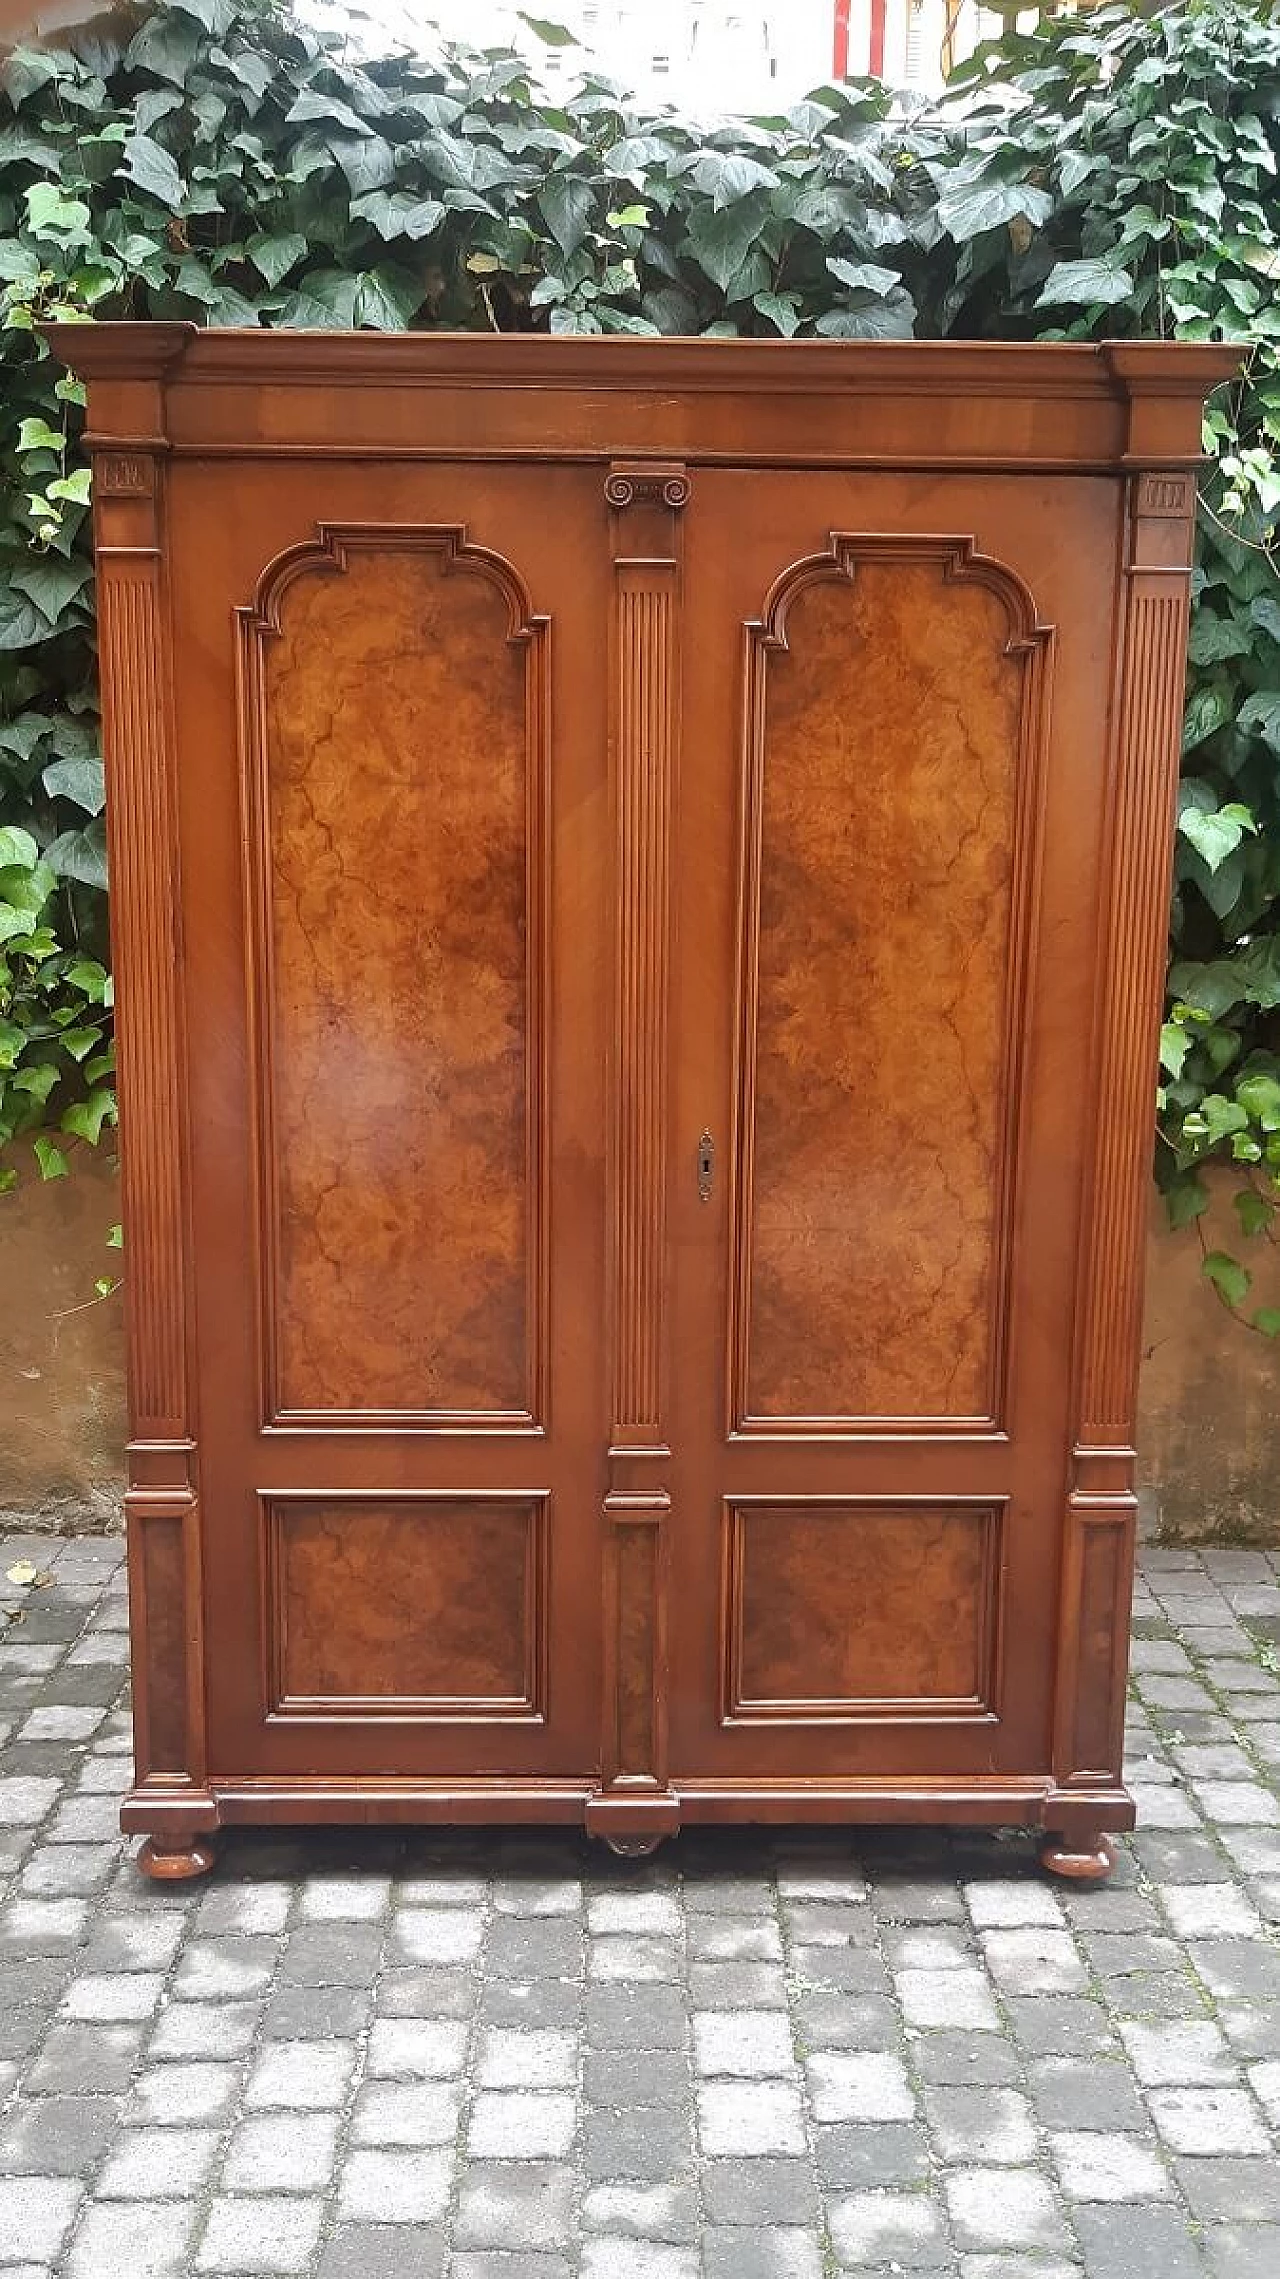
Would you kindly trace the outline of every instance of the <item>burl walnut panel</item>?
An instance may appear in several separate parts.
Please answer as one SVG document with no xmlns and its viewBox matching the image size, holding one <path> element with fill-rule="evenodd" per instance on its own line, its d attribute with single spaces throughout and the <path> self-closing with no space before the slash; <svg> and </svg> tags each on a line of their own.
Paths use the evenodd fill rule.
<svg viewBox="0 0 1280 2279">
<path fill-rule="evenodd" d="M 992 1657 L 996 1628 L 998 1515 L 996 1507 L 797 1503 L 731 1505 L 727 1515 L 730 1648 L 727 1693 L 727 1713 L 794 1715 L 808 1708 L 833 1713 L 893 1704 L 924 1709 L 992 1707 Z"/>
<path fill-rule="evenodd" d="M 271 879 L 271 1092 L 277 1212 L 274 1322 L 275 1396 L 282 1411 L 522 1412 L 531 1407 L 529 1038 L 526 819 L 529 768 L 525 650 L 509 638 L 509 602 L 495 582 L 438 550 L 353 552 L 343 570 L 297 577 L 282 597 L 280 635 L 267 643 L 265 703 Z"/>
<path fill-rule="evenodd" d="M 937 553 L 931 558 L 827 564 L 793 595 L 781 644 L 768 646 L 764 669 L 754 1072 L 743 1106 L 754 1122 L 745 1410 L 755 1416 L 976 1418 L 992 1412 L 1007 985 L 1022 668 L 1006 654 L 1012 628 L 1001 596 L 977 583 L 955 581 Z"/>
<path fill-rule="evenodd" d="M 410 1495 L 400 1499 L 266 1499 L 269 1695 L 271 1709 L 293 1714 L 350 1708 L 367 1715 L 383 1711 L 535 1716 L 542 1710 L 546 1498 L 454 1500 Z"/>
</svg>

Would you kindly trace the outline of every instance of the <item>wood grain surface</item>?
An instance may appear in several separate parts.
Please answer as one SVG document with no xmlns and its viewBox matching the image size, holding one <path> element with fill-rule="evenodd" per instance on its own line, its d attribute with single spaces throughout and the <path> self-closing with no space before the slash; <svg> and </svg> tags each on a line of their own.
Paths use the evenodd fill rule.
<svg viewBox="0 0 1280 2279">
<path fill-rule="evenodd" d="M 134 1424 L 129 1493 L 138 1762 L 123 1824 L 148 1832 L 147 1873 L 203 1873 L 222 1822 L 355 1819 L 579 1822 L 631 1850 L 696 1820 L 943 1820 L 1039 1826 L 1056 1872 L 1106 1873 L 1105 1831 L 1133 1821 L 1119 1759 L 1133 1522 L 1132 1420 L 1139 1270 L 1201 404 L 1234 352 L 1158 342 L 1040 345 L 265 335 L 128 324 L 51 328 L 56 352 L 88 377 L 100 566 Z"/>
</svg>

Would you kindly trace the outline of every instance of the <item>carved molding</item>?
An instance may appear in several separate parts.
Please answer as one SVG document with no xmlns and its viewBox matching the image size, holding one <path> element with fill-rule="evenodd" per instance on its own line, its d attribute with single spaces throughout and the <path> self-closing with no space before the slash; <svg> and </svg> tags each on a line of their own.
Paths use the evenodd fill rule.
<svg viewBox="0 0 1280 2279">
<path fill-rule="evenodd" d="M 667 1493 L 656 1481 L 635 1487 L 632 1474 L 665 1463 L 664 1423 L 667 1238 L 669 947 L 673 824 L 678 766 L 681 518 L 691 490 L 687 471 L 680 464 L 614 462 L 605 481 L 614 569 L 610 640 L 610 743 L 617 896 L 609 1147 L 610 1487 L 605 1499 L 603 1774 L 607 1789 L 662 1791 L 665 1781 L 665 1596 Z"/>
<path fill-rule="evenodd" d="M 660 505 L 675 512 L 684 508 L 691 496 L 691 483 L 686 469 L 637 463 L 615 463 L 605 481 L 604 493 L 607 504 L 615 510 L 625 510 L 637 504 Z"/>
<path fill-rule="evenodd" d="M 468 542 L 464 525 L 319 523 L 314 536 L 282 551 L 263 568 L 250 603 L 237 610 L 237 674 L 242 797 L 247 855 L 246 977 L 254 1071 L 258 1245 L 258 1337 L 263 1426 L 325 1429 L 337 1419 L 371 1430 L 417 1427 L 447 1431 L 540 1429 L 546 1406 L 548 1291 L 547 1005 L 549 1001 L 547 815 L 549 791 L 550 688 L 549 619 L 534 612 L 528 588 L 517 569 L 496 551 Z M 479 576 L 501 595 L 507 611 L 506 640 L 525 652 L 527 1049 L 528 1223 L 527 1316 L 530 1373 L 526 1406 L 507 1410 L 289 1408 L 282 1398 L 276 1326 L 280 1318 L 279 1157 L 274 1122 L 274 968 L 272 911 L 272 829 L 267 701 L 269 646 L 279 635 L 290 589 L 307 576 L 343 576 L 357 558 L 387 551 L 435 554 L 447 574 Z"/>
<path fill-rule="evenodd" d="M 1150 470 L 1138 477 L 1135 488 L 1134 512 L 1139 518 L 1154 517 L 1169 518 L 1184 522 L 1194 512 L 1195 494 L 1195 479 L 1190 473 Z"/>
<path fill-rule="evenodd" d="M 107 822 L 120 1110 L 121 1212 L 127 1243 L 126 1370 L 130 1432 L 126 1505 L 130 1593 L 134 1631 L 134 1734 L 137 1783 L 152 1788 L 188 1790 L 203 1777 L 205 1756 L 199 1512 L 189 1356 L 190 1248 L 185 1199 L 187 1161 L 185 1039 L 179 975 L 180 907 L 170 645 L 162 550 L 162 469 L 145 451 L 99 461 L 95 511 Z"/>
<path fill-rule="evenodd" d="M 1041 623 L 1031 589 L 1011 567 L 979 550 L 975 537 L 909 533 L 897 534 L 832 532 L 827 550 L 801 558 L 781 571 L 766 596 L 760 620 L 747 628 L 754 649 L 787 649 L 787 622 L 792 603 L 812 584 L 840 579 L 854 580 L 859 563 L 913 563 L 937 558 L 946 581 L 980 584 L 996 594 L 1005 607 L 1010 627 L 1006 654 L 1015 655 L 1045 646 L 1054 629 Z"/>
<path fill-rule="evenodd" d="M 662 1788 L 666 1775 L 666 1527 L 671 1499 L 662 1489 L 651 1492 L 612 1492 L 605 1498 L 606 1540 L 604 1675 L 605 1720 L 602 1741 L 602 1771 L 606 1786 Z"/>
<path fill-rule="evenodd" d="M 743 820 L 739 859 L 738 1022 L 735 1046 L 735 1138 L 731 1168 L 729 1312 L 726 1401 L 728 1431 L 750 1437 L 780 1431 L 826 1438 L 909 1429 L 913 1435 L 989 1435 L 1003 1431 L 1009 1332 L 1012 1233 L 1025 1019 L 1030 993 L 1055 627 L 1040 620 L 1033 594 L 1012 567 L 980 551 L 973 536 L 832 532 L 827 550 L 803 557 L 784 568 L 769 589 L 759 620 L 746 624 L 743 713 Z M 1022 677 L 1015 772 L 1009 943 L 999 1098 L 1006 1103 L 998 1176 L 986 1412 L 973 1416 L 752 1416 L 748 1402 L 759 956 L 769 659 L 789 649 L 789 618 L 796 600 L 815 583 L 853 583 L 861 564 L 918 564 L 936 561 L 947 583 L 976 584 L 997 596 L 1009 626 L 1003 652 Z"/>
<path fill-rule="evenodd" d="M 391 550 L 426 551 L 440 553 L 445 570 L 472 571 L 487 578 L 504 595 L 509 615 L 508 638 L 514 642 L 534 642 L 548 622 L 533 612 L 529 591 L 516 568 L 497 552 L 468 542 L 464 525 L 434 525 L 375 523 L 317 524 L 315 536 L 282 551 L 265 566 L 257 581 L 251 606 L 236 613 L 256 634 L 279 633 L 281 605 L 290 585 L 301 575 L 346 572 L 353 556 L 361 552 Z"/>
<path fill-rule="evenodd" d="M 515 1491 L 464 1489 L 382 1491 L 371 1489 L 308 1487 L 259 1493 L 260 1630 L 263 1646 L 263 1697 L 267 1719 L 274 1727 L 384 1719 L 417 1724 L 544 1724 L 547 1714 L 549 1662 L 549 1586 L 552 1500 L 550 1490 Z M 519 1648 L 520 1684 L 510 1692 L 375 1690 L 294 1691 L 290 1689 L 291 1646 L 289 1616 L 290 1522 L 341 1513 L 346 1546 L 356 1543 L 356 1515 L 362 1511 L 380 1515 L 411 1513 L 422 1534 L 424 1558 L 428 1558 L 432 1514 L 465 1512 L 467 1520 L 504 1515 L 524 1522 L 524 1579 L 519 1634 L 511 1643 Z M 326 1585 L 341 1586 L 346 1579 L 341 1566 L 325 1578 Z M 311 1621 L 323 1627 L 324 1605 L 311 1609 Z M 473 1577 L 476 1598 L 483 1597 L 483 1573 Z M 470 1589 L 459 1595 L 469 1603 Z"/>
<path fill-rule="evenodd" d="M 1148 1190 L 1179 758 L 1195 493 L 1194 479 L 1185 472 L 1146 469 L 1129 480 L 1125 574 L 1118 603 L 1109 804 L 1103 841 L 1107 854 L 1100 919 L 1102 943 L 1091 1096 L 1103 1105 L 1098 1116 L 1078 1270 L 1075 1452 L 1064 1524 L 1054 1739 L 1054 1768 L 1064 1790 L 1121 1776 L 1125 1671 L 1136 1522 L 1132 1441 L 1140 1347 Z"/>
<path fill-rule="evenodd" d="M 1003 1618 L 1003 1550 L 1008 1498 L 1001 1497 L 821 1495 L 801 1494 L 729 1496 L 723 1501 L 719 1625 L 720 1722 L 725 1726 L 795 1726 L 895 1722 L 991 1724 L 999 1715 Z M 974 1689 L 951 1694 L 821 1693 L 812 1687 L 812 1659 L 804 1672 L 810 1687 L 767 1698 L 748 1694 L 745 1647 L 749 1522 L 767 1518 L 772 1511 L 787 1520 L 805 1512 L 819 1522 L 835 1515 L 856 1532 L 860 1523 L 890 1517 L 923 1524 L 961 1520 L 973 1525 L 980 1548 L 980 1579 L 974 1600 L 951 1608 L 954 1622 L 971 1621 Z M 756 1585 L 760 1602 L 777 1603 L 777 1570 Z M 824 1582 L 824 1567 L 815 1547 L 812 1570 L 817 1588 Z M 768 1559 L 767 1531 L 756 1548 L 756 1562 Z M 851 1602 L 847 1619 L 856 1627 L 859 1608 Z M 799 1628 L 784 1624 L 782 1635 L 791 1641 Z"/>
<path fill-rule="evenodd" d="M 189 1433 L 186 1347 L 182 1021 L 175 954 L 178 936 L 175 803 L 167 678 L 167 641 L 155 563 L 150 557 L 107 558 L 102 561 L 98 603 L 103 672 L 103 728 L 108 778 L 107 820 L 113 895 L 113 959 L 117 982 L 117 1042 L 121 1112 L 122 1205 L 129 1251 L 126 1327 L 131 1433 L 140 1439 L 181 1439 Z"/>
<path fill-rule="evenodd" d="M 1092 1449 L 1127 1448 L 1131 1442 L 1138 1370 L 1150 1157 L 1180 742 L 1195 487 L 1189 477 L 1147 474 L 1131 481 L 1127 577 L 1121 597 L 1109 812 L 1105 837 L 1108 863 L 1101 916 L 1102 978 L 1094 1053 L 1093 1096 L 1106 1110 L 1098 1116 L 1081 1275 L 1076 1441 Z M 1171 522 L 1174 486 L 1181 490 L 1182 512 Z"/>
<path fill-rule="evenodd" d="M 1131 1493 L 1095 1496 L 1077 1491 L 1069 1495 L 1066 1516 L 1054 1736 L 1054 1770 L 1062 1788 L 1089 1787 L 1120 1778 L 1123 1759 L 1125 1689 L 1128 1649 L 1128 1621 L 1136 1537 L 1136 1497 Z"/>
<path fill-rule="evenodd" d="M 142 450 L 129 451 L 100 451 L 94 461 L 94 484 L 98 497 L 152 497 L 155 487 L 155 464 L 151 454 Z"/>
<path fill-rule="evenodd" d="M 683 469 L 657 466 L 638 475 L 630 467 L 612 470 L 604 489 L 614 508 L 611 737 L 618 917 L 615 950 L 615 1060 L 612 1075 L 610 1171 L 613 1444 L 624 1446 L 660 1443 L 665 1282 L 669 955 L 672 826 L 676 787 L 679 691 L 680 511 L 689 489 Z M 644 541 L 644 554 L 629 551 L 638 537 Z"/>
</svg>

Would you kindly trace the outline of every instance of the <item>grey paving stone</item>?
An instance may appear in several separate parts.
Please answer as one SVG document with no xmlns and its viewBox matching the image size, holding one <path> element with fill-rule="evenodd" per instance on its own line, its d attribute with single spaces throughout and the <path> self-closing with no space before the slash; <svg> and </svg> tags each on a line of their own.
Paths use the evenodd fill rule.
<svg viewBox="0 0 1280 2279">
<path fill-rule="evenodd" d="M 619 2238 L 594 2238 L 586 2243 L 580 2267 L 582 2279 L 700 2279 L 701 2259 L 693 2248 Z"/>
<path fill-rule="evenodd" d="M 456 2254 L 450 2266 L 450 2279 L 576 2279 L 577 2265 L 558 2253 L 533 2251 L 513 2254 L 481 2251 Z M 367 2270 L 360 2275 L 360 2279 L 373 2279 Z"/>
<path fill-rule="evenodd" d="M 689 1979 L 691 1998 L 697 2009 L 786 2008 L 787 1986 L 783 1970 L 773 1965 L 744 1963 L 695 1963 L 690 1964 Z M 808 1983 L 831 1983 L 826 1979 L 818 1980 L 809 1975 Z M 826 1954 L 828 1950 L 810 1950 L 811 1953 Z"/>
<path fill-rule="evenodd" d="M 916 2188 L 925 2183 L 930 2173 L 929 2149 L 922 2129 L 907 2123 L 864 2124 L 817 2124 L 812 2133 L 819 2175 L 827 2190 L 870 2190 L 901 2187 Z"/>
<path fill-rule="evenodd" d="M 129 2087 L 142 2045 L 144 2031 L 140 2024 L 95 2026 L 54 2023 L 23 2085 L 38 2095 L 60 2091 L 111 2094 Z"/>
<path fill-rule="evenodd" d="M 1160 2154 L 1140 2135 L 1105 2130 L 1053 2131 L 1049 2141 L 1063 2190 L 1070 2200 L 1090 2202 L 1122 2202 L 1170 2198 L 1172 2183 Z"/>
<path fill-rule="evenodd" d="M 356 2062 L 355 2045 L 334 2039 L 272 2043 L 262 2049 L 247 2076 L 243 2102 L 248 2109 L 294 2108 L 301 2110 L 324 2110 L 338 2107 L 342 2102 Z"/>
<path fill-rule="evenodd" d="M 703 2244 L 705 2279 L 823 2279 L 823 2244 L 820 2236 L 793 2227 L 775 2226 L 757 2231 L 744 2241 L 741 2231 L 708 2229 Z"/>
<path fill-rule="evenodd" d="M 98 2199 L 158 2201 L 167 2199 L 192 2200 L 203 2190 L 220 2148 L 217 2130 L 137 2127 L 120 2132 L 94 2186 Z"/>
<path fill-rule="evenodd" d="M 365 2082 L 356 2099 L 351 2120 L 351 2142 L 363 2146 L 451 2145 L 456 2138 L 463 2099 L 463 2083 L 459 2081 Z"/>
<path fill-rule="evenodd" d="M 1019 2052 L 1004 2039 L 987 2034 L 967 2034 L 941 2031 L 919 2036 L 911 2043 L 915 2065 L 923 2081 L 957 2086 L 1016 2083 L 1022 2078 Z"/>
<path fill-rule="evenodd" d="M 190 2267 L 188 2252 L 196 2222 L 194 2211 L 169 2201 L 152 2203 L 133 2201 L 89 2205 L 77 2230 L 65 2267 L 67 2279 L 185 2279 Z"/>
<path fill-rule="evenodd" d="M 676 2104 L 687 2101 L 691 2094 L 690 2067 L 682 2050 L 589 2049 L 584 2052 L 582 2077 L 584 2096 L 587 2102 L 612 2108 Z"/>
<path fill-rule="evenodd" d="M 1173 2162 L 1178 2184 L 1193 2214 L 1203 2223 L 1243 2221 L 1273 2222 L 1280 2218 L 1280 2164 L 1274 2157 L 1258 2158 L 1237 2157 L 1179 2158 Z"/>
<path fill-rule="evenodd" d="M 444 2218 L 450 2197 L 451 2157 L 443 2149 L 379 2149 L 360 2147 L 346 2155 L 339 2181 L 339 2214 L 343 2219 L 373 2223 L 436 2224 Z"/>
<path fill-rule="evenodd" d="M 896 2049 L 903 2028 L 897 2007 L 889 1995 L 863 1994 L 839 1994 L 805 1988 L 799 1990 L 791 2006 L 802 2045 L 807 2048 Z"/>
<path fill-rule="evenodd" d="M 1080 2263 L 1073 2255 L 1070 2263 L 1058 2257 L 1013 2253 L 969 2254 L 962 2257 L 959 2266 L 960 2279 L 1079 2279 Z"/>
<path fill-rule="evenodd" d="M 1027 2098 L 1019 2091 L 1005 2087 L 941 2087 L 930 2087 L 925 2094 L 925 2111 L 940 2156 L 943 2160 L 1018 2166 L 1035 2160 L 1037 2149 L 1036 2131 Z"/>
<path fill-rule="evenodd" d="M 703 2151 L 710 2156 L 789 2155 L 805 2150 L 805 2120 L 798 2084 L 771 2080 L 744 2082 L 702 2082 L 697 2089 L 698 2130 Z"/>
<path fill-rule="evenodd" d="M 116 2125 L 116 2100 L 107 2096 L 52 2095 L 23 2098 L 0 2119 L 0 2172 L 31 2175 L 86 2175 L 95 2167 Z"/>
<path fill-rule="evenodd" d="M 1028 2092 L 1040 2123 L 1047 2128 L 1143 2130 L 1148 2115 L 1129 2069 L 1119 2058 L 1091 2061 L 1068 2057 L 1048 2057 L 1034 2061 L 1027 2069 Z"/>
<path fill-rule="evenodd" d="M 818 2195 L 814 2175 L 806 2159 L 750 2158 L 711 2159 L 702 2169 L 702 2189 L 707 2216 L 714 2225 L 755 2226 L 771 2222 L 789 2226 L 812 2227 L 818 2214 Z"/>
<path fill-rule="evenodd" d="M 463 2179 L 454 2237 L 457 2247 L 511 2250 L 567 2248 L 573 2244 L 575 2177 L 572 2169 L 560 2164 L 521 2163 L 516 2165 L 471 2163 Z"/>
<path fill-rule="evenodd" d="M 1203 2252 L 1210 2279 L 1272 2279 L 1280 2269 L 1280 2225 L 1270 2224 L 1249 2225 L 1228 2223 L 1209 2228 L 1203 2235 Z"/>
<path fill-rule="evenodd" d="M 1181 2210 L 1159 2205 L 1082 2207 L 1074 2212 L 1074 2225 L 1083 2250 L 1089 2279 L 1204 2279 L 1204 2270 L 1193 2231 Z"/>
<path fill-rule="evenodd" d="M 615 2112 L 588 2111 L 583 2122 L 584 2169 L 589 2180 L 658 2183 L 666 2181 L 692 2160 L 691 2124 L 686 2116 L 671 2107 L 654 2107 Z"/>
<path fill-rule="evenodd" d="M 942 2215 L 936 2204 L 921 2194 L 871 2192 L 837 2196 L 830 2202 L 829 2219 L 833 2248 L 842 2267 L 861 2272 L 872 2266 L 908 2270 L 937 2268 L 951 2259 Z"/>
<path fill-rule="evenodd" d="M 1028 2057 L 1047 2054 L 1106 2057 L 1114 2049 L 1114 2031 L 1108 2011 L 1101 2002 L 1082 1997 L 1043 1996 L 1009 1998 L 1006 2007 L 1015 2038 Z"/>
<path fill-rule="evenodd" d="M 479 1988 L 479 2016 L 482 2024 L 505 2027 L 561 2029 L 580 2023 L 585 1991 L 578 1980 L 501 1978 L 482 1979 Z M 470 2014 L 476 1987 L 458 1982 L 458 2014 Z M 380 1989 L 380 2000 L 385 2005 L 386 1979 Z"/>
<path fill-rule="evenodd" d="M 311 2260 L 320 2237 L 323 2203 L 318 2199 L 282 2196 L 254 2198 L 233 2196 L 214 2199 L 196 2258 L 196 2270 L 223 2278 L 229 2274 L 292 2274 L 305 2272 Z"/>
<path fill-rule="evenodd" d="M 962 2246 L 982 2249 L 1016 2247 L 1057 2250 L 1067 2242 L 1066 2226 L 1047 2178 L 1032 2168 L 974 2167 L 955 2171 L 944 2178 L 944 2190 L 956 2236 Z"/>
<path fill-rule="evenodd" d="M 232 2115 L 241 2077 L 236 2066 L 220 2063 L 172 2063 L 153 2068 L 135 2082 L 126 2115 L 130 2121 L 167 2126 L 222 2123 Z"/>
<path fill-rule="evenodd" d="M 614 2236 L 625 2235 L 677 2243 L 695 2242 L 699 2228 L 698 2196 L 692 2184 L 671 2182 L 649 2185 L 622 2183 L 594 2184 L 587 2189 L 581 2210 L 584 2231 Z"/>
<path fill-rule="evenodd" d="M 576 2106 L 574 2096 L 564 2091 L 538 2089 L 530 2091 L 505 2089 L 479 2091 L 472 2105 L 467 2130 L 467 2155 L 474 2159 L 564 2159 L 570 2154 L 576 2129 Z"/>
<path fill-rule="evenodd" d="M 432 2231 L 423 2226 L 343 2224 L 339 2224 L 323 2250 L 317 2279 L 444 2279 L 448 2253 L 447 2238 L 443 2228 Z"/>
<path fill-rule="evenodd" d="M 636 1989 L 620 1987 L 594 1987 L 587 1990 L 585 2008 L 587 2044 L 599 2049 L 679 2050 L 684 2048 L 687 2026 L 686 2010 L 675 1988 Z"/>
<path fill-rule="evenodd" d="M 254 2002 L 188 2002 L 168 2001 L 158 2014 L 147 2048 L 148 2061 L 164 2058 L 181 2058 L 223 2060 L 244 2057 L 255 2040 L 262 2020 L 262 2005 Z"/>
<path fill-rule="evenodd" d="M 485 1949 L 489 1967 L 502 1977 L 573 1979 L 582 1975 L 585 1966 L 583 1935 L 577 1923 L 556 1917 L 520 1918 L 507 1916 L 494 1919 Z"/>
<path fill-rule="evenodd" d="M 1253 2099 L 1242 2089 L 1186 2088 L 1154 2092 L 1149 2102 L 1161 2139 L 1173 2152 L 1190 2155 L 1239 2155 L 1266 2154 L 1271 2150 L 1269 2133 Z"/>
<path fill-rule="evenodd" d="M 83 2186 L 73 2178 L 58 2176 L 0 2177 L 0 2264 L 33 2260 L 53 2262 L 66 2237 L 81 2199 Z"/>
<path fill-rule="evenodd" d="M 360 2034 L 366 2028 L 372 2007 L 372 1990 L 368 1985 L 317 1989 L 309 1985 L 277 1986 L 265 2013 L 262 2030 L 267 2037 L 293 2041 L 314 2037 L 346 2037 Z"/>
<path fill-rule="evenodd" d="M 691 1833 L 650 1863 L 613 1863 L 570 1834 L 484 1831 L 232 1831 L 207 1887 L 145 1884 L 114 1828 L 118 1793 L 129 1777 L 122 1588 L 95 1603 L 101 1569 L 88 1557 L 46 1634 L 0 1656 L 0 1773 L 18 1812 L 0 1827 L 0 2273 L 11 2279 L 244 2279 L 271 2272 L 319 2279 L 879 2279 L 915 2270 L 972 2279 L 1280 2279 L 1280 1805 L 1280 1713 L 1245 1626 L 1280 1639 L 1280 1572 L 1156 1552 L 1136 1656 L 1147 1706 L 1127 1721 L 1143 1823 L 1105 1889 L 1058 1888 L 1036 1873 L 1032 1837 L 919 1831 Z M 1241 1592 L 1276 1593 L 1250 1611 Z"/>
<path fill-rule="evenodd" d="M 252 2116 L 242 2121 L 231 2137 L 221 2177 L 223 2188 L 233 2193 L 324 2192 L 334 2163 L 338 2123 L 332 2114 L 287 2112 Z"/>
<path fill-rule="evenodd" d="M 288 1935 L 279 1963 L 280 1980 L 283 1986 L 306 1987 L 366 1987 L 375 1975 L 381 1955 L 384 1934 L 380 1925 L 364 1923 L 304 1925 Z"/>
<path fill-rule="evenodd" d="M 815 2119 L 827 2122 L 884 2122 L 912 2120 L 917 2106 L 902 2058 L 894 2053 L 841 2051 L 815 2053 L 805 2061 L 809 2101 Z"/>
</svg>

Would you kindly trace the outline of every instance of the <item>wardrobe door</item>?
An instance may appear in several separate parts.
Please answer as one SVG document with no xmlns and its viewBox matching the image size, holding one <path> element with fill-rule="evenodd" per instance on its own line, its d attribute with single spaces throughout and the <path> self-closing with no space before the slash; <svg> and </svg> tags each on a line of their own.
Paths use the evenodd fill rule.
<svg viewBox="0 0 1280 2279">
<path fill-rule="evenodd" d="M 673 1014 L 672 1231 L 671 1764 L 674 1783 L 929 1780 L 980 1793 L 983 1774 L 1041 1773 L 1048 1764 L 1059 1537 L 1068 1448 L 1070 1306 L 1088 1108 L 1084 1098 L 1110 643 L 1109 596 L 1082 568 L 1114 544 L 1114 491 L 1100 482 L 701 470 L 687 517 L 684 736 Z"/>
<path fill-rule="evenodd" d="M 187 978 L 193 1035 L 193 1174 L 212 1776 L 315 1775 L 320 1786 L 401 1776 L 482 1787 L 589 1778 L 598 1761 L 598 1514 L 607 1423 L 596 1327 L 602 1307 L 604 688 L 595 583 L 577 570 L 598 532 L 598 489 L 566 468 L 301 464 L 240 471 L 234 517 L 216 509 L 227 471 L 185 464 L 174 477 L 174 563 L 180 622 L 206 629 L 178 676 Z"/>
</svg>

